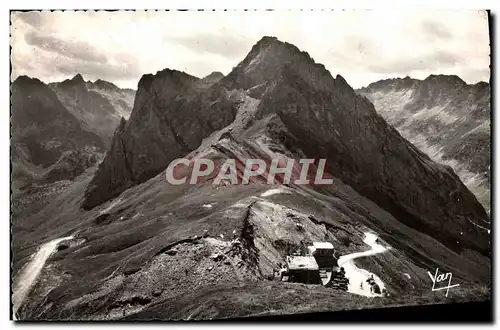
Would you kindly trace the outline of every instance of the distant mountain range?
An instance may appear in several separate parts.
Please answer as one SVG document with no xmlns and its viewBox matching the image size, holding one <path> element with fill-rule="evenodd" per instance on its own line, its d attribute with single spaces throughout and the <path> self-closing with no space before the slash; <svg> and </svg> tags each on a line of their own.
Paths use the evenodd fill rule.
<svg viewBox="0 0 500 330">
<path fill-rule="evenodd" d="M 366 96 L 374 105 L 376 110 L 407 139 L 437 162 L 450 165 L 468 187 L 485 207 L 489 212 L 490 206 L 490 182 L 491 146 L 490 120 L 491 116 L 490 96 L 491 92 L 490 85 L 484 82 L 469 85 L 457 76 L 437 75 L 432 75 L 423 80 L 409 78 L 380 80 L 358 90 L 359 94 Z"/>
<path fill-rule="evenodd" d="M 100 80 L 85 82 L 79 73 L 73 79 L 47 85 L 36 78 L 21 76 L 14 81 L 11 88 L 12 138 L 12 179 L 16 186 L 38 181 L 49 182 L 65 179 L 73 179 L 95 163 L 104 153 L 114 131 L 117 127 L 121 117 L 128 118 L 132 108 L 135 90 L 121 89 L 111 83 Z"/>
<path fill-rule="evenodd" d="M 99 79 L 94 82 L 89 81 L 85 82 L 79 73 L 74 78 L 58 83 L 50 83 L 49 86 L 56 94 L 68 111 L 72 113 L 82 124 L 86 129 L 99 135 L 108 147 L 112 136 L 122 117 L 128 119 L 132 110 L 135 95 L 135 91 L 130 89 L 121 89 L 111 83 Z"/>
</svg>

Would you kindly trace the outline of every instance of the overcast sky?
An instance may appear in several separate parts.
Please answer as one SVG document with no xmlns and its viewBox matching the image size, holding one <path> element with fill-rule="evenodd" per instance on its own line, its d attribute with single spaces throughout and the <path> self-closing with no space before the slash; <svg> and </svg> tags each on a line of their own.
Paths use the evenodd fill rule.
<svg viewBox="0 0 500 330">
<path fill-rule="evenodd" d="M 294 44 L 311 55 L 316 61 L 325 65 L 332 75 L 341 74 L 353 87 L 358 88 L 380 79 L 409 76 L 422 79 L 431 74 L 456 74 L 469 83 L 489 80 L 490 53 L 487 17 L 485 13 L 471 10 L 441 11 L 396 11 L 338 10 L 334 11 L 214 12 L 104 12 L 31 12 L 11 13 L 12 79 L 22 74 L 36 77 L 46 82 L 59 81 L 81 73 L 86 80 L 104 79 L 123 87 L 135 88 L 142 75 L 167 68 L 181 70 L 201 78 L 216 70 L 226 74 L 243 59 L 253 45 L 265 34 Z"/>
</svg>

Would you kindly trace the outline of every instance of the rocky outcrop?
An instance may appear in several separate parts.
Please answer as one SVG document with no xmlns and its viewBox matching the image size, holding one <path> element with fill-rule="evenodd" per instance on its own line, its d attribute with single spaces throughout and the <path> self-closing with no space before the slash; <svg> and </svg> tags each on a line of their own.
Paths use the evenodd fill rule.
<svg viewBox="0 0 500 330">
<path fill-rule="evenodd" d="M 423 80 L 419 80 L 410 78 L 381 80 L 359 90 L 358 93 L 367 97 L 373 102 L 377 111 L 405 137 L 436 161 L 451 166 L 470 190 L 474 192 L 481 203 L 489 210 L 490 200 L 490 124 L 490 85 L 484 82 L 469 85 L 457 76 L 437 75 L 431 75 Z"/>
<path fill-rule="evenodd" d="M 139 82 L 133 111 L 127 123 L 120 126 L 115 134 L 109 151 L 88 187 L 83 205 L 84 208 L 91 208 L 114 197 L 132 185 L 143 182 L 163 171 L 172 160 L 183 156 L 198 147 L 202 140 L 211 133 L 226 126 L 235 119 L 236 102 L 231 100 L 225 88 L 218 83 L 206 88 L 199 88 L 199 79 L 182 72 L 167 69 L 152 75 L 144 75 Z"/>
<path fill-rule="evenodd" d="M 122 117 L 128 118 L 132 109 L 135 93 L 135 91 L 128 89 L 121 89 L 111 83 L 99 79 L 94 82 L 88 81 L 86 82 L 80 74 L 75 75 L 77 76 L 59 83 L 53 83 L 49 84 L 64 105 L 82 124 L 86 129 L 95 133 L 100 136 L 105 144 L 109 146 L 112 135 Z"/>
</svg>

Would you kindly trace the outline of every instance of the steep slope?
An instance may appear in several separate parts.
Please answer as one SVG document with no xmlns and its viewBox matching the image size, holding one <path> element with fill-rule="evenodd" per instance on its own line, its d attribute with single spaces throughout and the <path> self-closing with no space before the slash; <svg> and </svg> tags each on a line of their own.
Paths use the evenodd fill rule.
<svg viewBox="0 0 500 330">
<path fill-rule="evenodd" d="M 208 88 L 198 88 L 198 79 L 177 71 L 167 70 L 141 78 L 131 118 L 121 122 L 110 149 L 93 178 L 83 178 L 59 195 L 41 210 L 24 218 L 13 228 L 15 283 L 22 273 L 22 267 L 36 250 L 36 245 L 58 238 L 75 236 L 50 258 L 26 304 L 19 309 L 19 319 L 145 319 L 152 317 L 163 319 L 197 319 L 334 310 L 449 301 L 441 292 L 432 292 L 428 272 L 437 269 L 453 272 L 453 282 L 461 283 L 451 299 L 460 301 L 489 299 L 490 235 L 472 222 L 488 226 L 486 212 L 450 168 L 434 162 L 403 138 L 377 114 L 372 104 L 353 90 L 340 75 L 333 79 L 328 71 L 294 46 L 266 36 L 254 46 L 248 55 L 231 73 Z M 273 281 L 278 265 L 290 251 L 315 241 L 333 242 L 336 257 L 370 249 L 363 241 L 366 232 L 377 234 L 385 252 L 353 261 L 357 266 L 375 274 L 382 280 L 391 296 L 376 299 L 357 296 L 321 286 Z M 166 182 L 164 168 L 177 157 L 202 157 L 220 161 L 234 158 L 239 169 L 249 159 L 272 159 L 327 158 L 327 171 L 334 183 L 325 186 L 267 185 L 265 173 L 248 185 L 214 184 L 212 176 L 196 185 L 171 185 Z"/>
<path fill-rule="evenodd" d="M 121 89 L 111 83 L 99 79 L 94 82 L 87 81 L 86 83 L 81 75 L 77 74 L 76 76 L 59 83 L 53 83 L 49 84 L 64 105 L 75 117 L 79 119 L 85 128 L 99 135 L 108 146 L 112 135 L 123 116 L 127 120 L 131 112 L 135 94 L 134 90 L 126 89 Z"/>
<path fill-rule="evenodd" d="M 412 79 L 408 77 L 401 79 L 389 79 L 376 82 L 357 91 L 372 101 L 377 111 L 406 138 L 436 161 L 451 166 L 470 190 L 474 193 L 489 212 L 490 205 L 490 88 L 489 84 L 482 82 L 471 85 L 467 84 L 457 76 L 432 75 L 424 80 Z"/>
<path fill-rule="evenodd" d="M 87 190 L 83 208 L 90 208 L 100 204 L 117 195 L 130 186 L 143 182 L 161 172 L 174 159 L 181 157 L 196 148 L 207 135 L 229 124 L 234 120 L 236 103 L 230 99 L 226 89 L 217 84 L 204 88 L 198 85 L 199 79 L 181 72 L 167 69 L 159 72 L 155 75 L 145 75 L 140 79 L 133 110 L 129 121 L 122 123 L 114 136 L 110 149 Z"/>
<path fill-rule="evenodd" d="M 11 144 L 12 176 L 14 188 L 18 186 L 43 176 L 48 168 L 56 164 L 66 152 L 72 152 L 75 157 L 77 152 L 82 158 L 88 158 L 92 153 L 104 151 L 104 143 L 97 135 L 81 127 L 80 122 L 65 108 L 56 95 L 47 85 L 37 79 L 21 76 L 13 82 L 11 89 Z"/>
</svg>

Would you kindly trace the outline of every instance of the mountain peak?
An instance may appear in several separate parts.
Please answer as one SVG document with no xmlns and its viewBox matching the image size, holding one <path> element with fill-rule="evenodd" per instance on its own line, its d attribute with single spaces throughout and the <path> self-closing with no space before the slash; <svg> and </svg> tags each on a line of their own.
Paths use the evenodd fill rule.
<svg viewBox="0 0 500 330">
<path fill-rule="evenodd" d="M 334 80 L 330 73 L 322 64 L 316 63 L 312 57 L 306 52 L 301 50 L 296 46 L 290 43 L 278 40 L 276 37 L 263 36 L 251 49 L 247 55 L 222 81 L 228 88 L 236 88 L 249 89 L 259 86 L 264 86 L 278 79 L 281 75 L 283 70 L 287 68 L 293 71 L 303 79 L 321 89 L 330 89 L 334 87 Z"/>
<path fill-rule="evenodd" d="M 365 87 L 360 88 L 359 91 L 366 92 L 373 90 L 383 89 L 390 88 L 395 88 L 396 90 L 400 90 L 410 88 L 415 84 L 421 83 L 421 81 L 410 77 L 406 76 L 403 78 L 398 77 L 394 78 L 389 78 L 376 81 L 371 83 Z"/>
<path fill-rule="evenodd" d="M 30 77 L 25 75 L 22 75 L 18 77 L 13 81 L 13 84 L 44 84 L 39 79 Z"/>
<path fill-rule="evenodd" d="M 97 79 L 97 80 L 93 82 L 94 85 L 103 89 L 114 90 L 120 89 L 116 86 L 116 85 L 112 83 L 101 79 Z"/>
<path fill-rule="evenodd" d="M 224 76 L 221 72 L 215 71 L 214 71 L 200 80 L 198 86 L 203 87 L 207 87 L 211 86 L 219 81 L 224 78 Z"/>
<path fill-rule="evenodd" d="M 424 81 L 428 82 L 432 81 L 440 83 L 452 83 L 460 85 L 467 85 L 467 83 L 458 76 L 456 75 L 448 75 L 440 74 L 434 75 L 436 74 L 432 74 L 427 77 Z"/>
<path fill-rule="evenodd" d="M 166 68 L 155 73 L 157 74 L 145 74 L 139 79 L 137 91 L 141 89 L 149 90 L 153 85 L 156 82 L 162 85 L 169 81 L 169 85 L 173 84 L 177 86 L 184 85 L 188 85 L 193 82 L 200 80 L 200 79 L 194 76 L 188 74 L 184 72 L 173 69 Z"/>
<path fill-rule="evenodd" d="M 203 78 L 203 79 L 207 80 L 220 79 L 224 77 L 224 76 L 221 72 L 217 71 L 215 71 L 211 73 Z"/>
<path fill-rule="evenodd" d="M 73 78 L 69 79 L 67 79 L 57 84 L 61 85 L 60 86 L 68 88 L 75 87 L 81 88 L 82 86 L 85 87 L 85 82 L 81 74 L 77 73 Z"/>
<path fill-rule="evenodd" d="M 275 42 L 280 43 L 284 43 L 277 38 L 278 37 L 270 36 L 264 36 L 257 42 L 257 46 L 259 44 L 270 44 Z"/>
<path fill-rule="evenodd" d="M 71 80 L 75 82 L 84 82 L 84 80 L 81 74 L 79 73 L 77 73 Z"/>
</svg>

